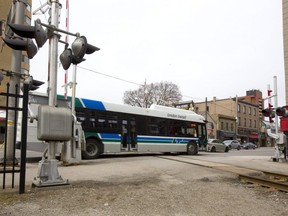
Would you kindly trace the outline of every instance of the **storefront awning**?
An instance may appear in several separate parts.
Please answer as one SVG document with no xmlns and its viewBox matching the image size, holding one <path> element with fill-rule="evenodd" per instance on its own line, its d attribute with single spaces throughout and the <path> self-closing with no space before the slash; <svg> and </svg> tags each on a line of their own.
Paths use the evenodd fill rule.
<svg viewBox="0 0 288 216">
<path fill-rule="evenodd" d="M 258 139 L 259 138 L 258 134 L 250 134 L 248 137 L 251 139 Z"/>
</svg>

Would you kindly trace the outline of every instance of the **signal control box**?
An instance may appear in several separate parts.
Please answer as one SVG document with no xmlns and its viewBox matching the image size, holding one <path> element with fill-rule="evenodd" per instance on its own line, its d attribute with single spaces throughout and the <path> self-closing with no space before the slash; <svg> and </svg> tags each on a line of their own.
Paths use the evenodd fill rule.
<svg viewBox="0 0 288 216">
<path fill-rule="evenodd" d="M 72 116 L 72 112 L 69 108 L 59 107 L 54 107 L 46 105 L 43 105 L 38 107 L 38 116 L 37 133 L 37 137 L 39 140 L 50 141 L 69 141 L 72 137 L 72 123 L 73 119 Z"/>
</svg>

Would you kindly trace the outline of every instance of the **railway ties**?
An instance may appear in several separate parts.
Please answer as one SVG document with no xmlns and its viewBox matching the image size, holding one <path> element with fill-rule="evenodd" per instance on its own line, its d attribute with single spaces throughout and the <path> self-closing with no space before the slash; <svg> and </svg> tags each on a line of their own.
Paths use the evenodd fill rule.
<svg viewBox="0 0 288 216">
<path fill-rule="evenodd" d="M 288 193 L 288 175 L 278 173 L 268 172 L 260 170 L 254 169 L 250 169 L 238 166 L 231 165 L 227 164 L 208 161 L 196 159 L 189 156 L 172 157 L 170 156 L 158 156 L 158 158 L 170 160 L 183 163 L 199 166 L 216 169 L 236 174 L 239 176 L 239 180 L 244 183 L 252 184 L 261 186 L 278 190 L 284 192 Z"/>
</svg>

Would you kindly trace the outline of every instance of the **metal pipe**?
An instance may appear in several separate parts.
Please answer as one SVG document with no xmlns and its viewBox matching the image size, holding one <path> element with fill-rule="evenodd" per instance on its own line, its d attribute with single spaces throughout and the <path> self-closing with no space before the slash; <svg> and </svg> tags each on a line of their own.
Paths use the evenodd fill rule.
<svg viewBox="0 0 288 216">
<path fill-rule="evenodd" d="M 57 67 L 58 49 L 58 41 L 59 39 L 57 34 L 53 34 L 50 40 L 49 53 L 49 100 L 48 98 L 49 102 L 48 101 L 49 106 L 53 106 L 53 107 L 57 106 L 57 73 L 58 65 Z M 59 8 L 59 4 L 58 0 L 53 0 L 51 6 L 51 25 L 55 26 L 55 28 L 58 28 Z M 56 157 L 56 143 L 54 142 L 49 142 L 48 149 L 48 160 L 51 159 L 55 159 Z"/>
</svg>

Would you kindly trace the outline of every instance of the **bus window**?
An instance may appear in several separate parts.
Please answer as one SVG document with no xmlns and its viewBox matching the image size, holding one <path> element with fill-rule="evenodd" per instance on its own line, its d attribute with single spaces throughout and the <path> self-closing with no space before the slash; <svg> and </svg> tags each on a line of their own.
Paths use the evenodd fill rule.
<svg viewBox="0 0 288 216">
<path fill-rule="evenodd" d="M 94 128 L 96 127 L 96 119 L 93 117 L 92 116 L 89 120 L 90 126 Z"/>
<path fill-rule="evenodd" d="M 192 123 L 194 124 L 188 123 L 187 128 L 187 134 L 188 136 L 197 137 L 197 135 L 196 124 Z"/>
<path fill-rule="evenodd" d="M 158 125 L 154 124 L 148 124 L 148 134 L 155 135 L 159 135 L 159 132 Z"/>
<path fill-rule="evenodd" d="M 112 129 L 117 129 L 118 127 L 118 121 L 117 116 L 110 116 L 108 120 L 108 127 Z"/>
<path fill-rule="evenodd" d="M 169 134 L 171 135 L 182 136 L 186 134 L 186 127 L 185 122 L 175 121 L 173 123 L 172 121 L 172 125 L 171 123 L 169 129 Z"/>
<path fill-rule="evenodd" d="M 157 119 L 153 117 L 149 118 L 148 119 L 147 127 L 148 129 L 148 134 L 155 135 L 159 135 L 159 125 L 157 123 Z"/>
<path fill-rule="evenodd" d="M 95 127 L 101 128 L 105 128 L 106 126 L 106 120 L 105 116 L 100 116 L 98 117 L 97 126 Z"/>
</svg>

